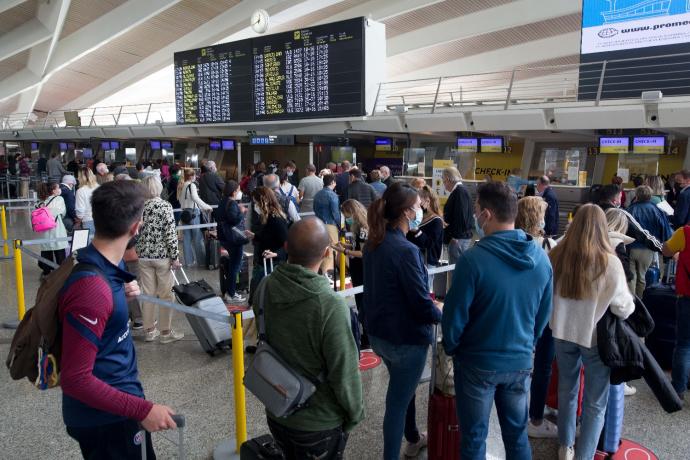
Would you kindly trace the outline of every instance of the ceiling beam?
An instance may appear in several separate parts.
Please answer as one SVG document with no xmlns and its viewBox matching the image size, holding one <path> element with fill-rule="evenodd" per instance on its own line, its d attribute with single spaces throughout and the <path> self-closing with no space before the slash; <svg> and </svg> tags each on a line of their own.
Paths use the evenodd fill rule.
<svg viewBox="0 0 690 460">
<path fill-rule="evenodd" d="M 409 67 L 413 71 L 398 74 L 397 80 L 407 80 L 488 73 L 509 70 L 531 62 L 553 59 L 579 54 L 580 40 L 580 32 L 578 31 L 523 43 L 508 47 L 494 50 L 432 66 L 421 68 L 411 61 Z"/>
<path fill-rule="evenodd" d="M 18 91 L 11 85 L 6 84 L 9 79 L 13 84 L 12 76 L 0 82 L 0 102 L 21 92 L 32 88 L 48 80 L 53 73 L 67 66 L 81 57 L 97 49 L 154 16 L 176 4 L 182 0 L 149 0 L 145 1 L 129 0 L 129 1 L 98 18 L 79 30 L 58 41 L 55 37 L 49 47 L 43 63 L 45 64 L 42 73 L 32 69 L 35 77 L 29 80 L 25 80 L 24 88 Z M 46 13 L 42 22 L 46 23 L 60 19 Z M 39 19 L 41 19 L 41 13 L 39 8 Z"/>
<path fill-rule="evenodd" d="M 394 1 L 386 0 L 371 0 L 318 22 L 317 24 L 328 23 L 361 16 L 368 17 L 378 21 L 382 21 L 429 6 L 442 2 L 444 0 L 398 0 Z"/>
<path fill-rule="evenodd" d="M 38 19 L 34 18 L 2 35 L 0 35 L 0 61 L 4 60 L 29 49 L 39 44 L 48 40 L 52 37 L 52 32 L 39 21 Z"/>
<path fill-rule="evenodd" d="M 280 12 L 296 5 L 294 1 L 270 0 L 254 0 L 250 2 L 243 1 L 209 21 L 201 27 L 185 35 L 147 57 L 133 67 L 125 70 L 116 75 L 97 87 L 89 91 L 62 108 L 82 108 L 91 106 L 124 89 L 151 74 L 171 65 L 174 52 L 195 48 L 222 40 L 226 41 L 230 34 L 233 40 L 257 35 L 248 29 L 249 19 L 253 11 L 260 8 L 265 9 L 277 20 Z"/>
<path fill-rule="evenodd" d="M 493 32 L 517 27 L 580 12 L 581 3 L 571 0 L 520 0 L 511 3 L 462 16 L 396 36 L 387 40 L 387 53 L 389 57 L 449 42 L 468 38 Z"/>
<path fill-rule="evenodd" d="M 27 0 L 0 0 L 0 13 L 1 13 L 8 10 L 13 8 L 25 2 Z"/>
</svg>

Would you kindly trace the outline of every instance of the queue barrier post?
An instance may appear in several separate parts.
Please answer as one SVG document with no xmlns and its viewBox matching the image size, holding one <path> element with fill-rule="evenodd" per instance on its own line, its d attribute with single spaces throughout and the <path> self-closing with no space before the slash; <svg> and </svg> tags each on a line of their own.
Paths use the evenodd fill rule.
<svg viewBox="0 0 690 460">
<path fill-rule="evenodd" d="M 3 253 L 4 257 L 9 257 L 8 233 L 7 227 L 6 210 L 5 205 L 0 205 L 0 227 L 2 239 L 4 240 L 3 247 Z"/>
<path fill-rule="evenodd" d="M 14 240 L 14 255 L 16 283 L 17 306 L 18 312 L 18 320 L 21 321 L 25 314 L 25 299 L 24 290 L 23 269 L 21 247 L 22 249 L 22 240 Z"/>
<path fill-rule="evenodd" d="M 246 398 L 244 384 L 244 351 L 242 317 L 242 311 L 231 311 L 233 318 L 231 329 L 233 378 L 235 413 L 235 439 L 227 439 L 218 444 L 214 450 L 213 456 L 214 460 L 232 460 L 240 458 L 240 449 L 243 443 L 247 441 Z"/>
<path fill-rule="evenodd" d="M 344 252 L 339 252 L 339 272 L 340 292 L 346 289 L 345 282 L 346 261 L 346 257 Z M 343 245 L 346 243 L 345 237 L 342 235 L 340 240 Z"/>
</svg>

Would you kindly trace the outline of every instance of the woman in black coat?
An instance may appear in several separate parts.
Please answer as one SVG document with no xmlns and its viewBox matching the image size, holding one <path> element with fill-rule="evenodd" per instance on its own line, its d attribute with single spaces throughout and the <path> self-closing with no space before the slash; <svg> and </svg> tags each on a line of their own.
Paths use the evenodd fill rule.
<svg viewBox="0 0 690 460">
<path fill-rule="evenodd" d="M 249 242 L 244 233 L 244 215 L 248 209 L 238 204 L 242 197 L 242 193 L 237 182 L 233 180 L 228 180 L 225 185 L 222 199 L 216 211 L 216 216 L 218 227 L 218 235 L 220 243 L 227 251 L 229 257 L 223 266 L 224 274 L 223 281 L 225 294 L 229 302 L 244 302 L 246 298 L 236 293 L 236 287 L 237 279 L 241 266 L 243 255 L 243 246 Z"/>
</svg>

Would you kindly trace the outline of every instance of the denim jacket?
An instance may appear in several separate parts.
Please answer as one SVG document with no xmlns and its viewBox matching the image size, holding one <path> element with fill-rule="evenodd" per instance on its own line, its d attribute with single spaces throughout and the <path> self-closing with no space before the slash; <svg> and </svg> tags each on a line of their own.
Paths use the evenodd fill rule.
<svg viewBox="0 0 690 460">
<path fill-rule="evenodd" d="M 313 209 L 316 216 L 324 222 L 325 224 L 339 226 L 341 221 L 338 196 L 335 192 L 325 186 L 322 190 L 317 193 L 314 197 Z"/>
</svg>

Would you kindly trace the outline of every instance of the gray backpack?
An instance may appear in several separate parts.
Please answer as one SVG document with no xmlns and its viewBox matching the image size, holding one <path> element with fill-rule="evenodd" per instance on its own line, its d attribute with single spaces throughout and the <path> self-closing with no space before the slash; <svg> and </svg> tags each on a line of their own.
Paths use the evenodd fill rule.
<svg viewBox="0 0 690 460">
<path fill-rule="evenodd" d="M 316 386 L 325 380 L 323 371 L 315 380 L 305 377 L 296 371 L 281 357 L 277 351 L 268 344 L 265 326 L 265 316 L 264 305 L 267 276 L 262 280 L 257 289 L 259 307 L 257 316 L 259 327 L 257 350 L 244 376 L 244 386 L 261 401 L 269 412 L 277 417 L 286 417 L 307 406 L 308 399 L 316 392 Z"/>
</svg>

